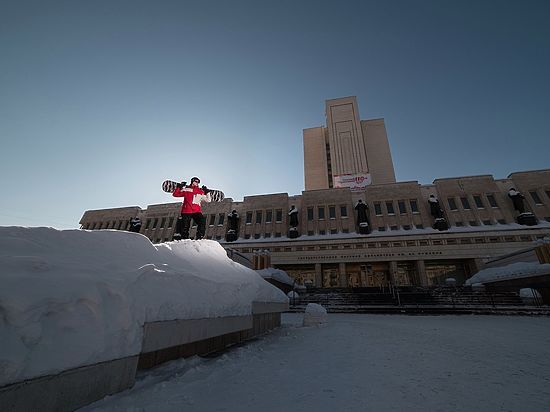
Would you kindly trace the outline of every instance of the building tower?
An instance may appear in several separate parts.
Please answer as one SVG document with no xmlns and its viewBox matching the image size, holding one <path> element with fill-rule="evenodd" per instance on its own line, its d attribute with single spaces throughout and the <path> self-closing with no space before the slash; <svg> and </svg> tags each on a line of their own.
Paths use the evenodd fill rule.
<svg viewBox="0 0 550 412">
<path fill-rule="evenodd" d="M 305 190 L 325 189 L 335 187 L 345 187 L 360 188 L 370 184 L 395 183 L 395 174 L 385 127 L 384 120 L 380 119 L 361 121 L 355 96 L 326 100 L 326 127 L 303 129 Z"/>
</svg>

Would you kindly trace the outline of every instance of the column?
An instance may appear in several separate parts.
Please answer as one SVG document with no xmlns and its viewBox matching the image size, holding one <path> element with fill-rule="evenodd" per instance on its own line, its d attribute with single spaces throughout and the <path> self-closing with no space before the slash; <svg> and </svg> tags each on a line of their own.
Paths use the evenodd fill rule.
<svg viewBox="0 0 550 412">
<path fill-rule="evenodd" d="M 389 264 L 390 279 L 390 283 L 393 285 L 398 285 L 397 278 L 398 280 L 397 273 L 397 261 L 390 261 Z"/>
<path fill-rule="evenodd" d="M 416 269 L 418 277 L 420 284 L 419 286 L 428 286 L 428 279 L 426 273 L 424 260 L 420 260 L 416 261 Z"/>
<path fill-rule="evenodd" d="M 315 287 L 323 287 L 323 286 L 322 265 L 320 263 L 316 263 L 315 266 Z"/>
<path fill-rule="evenodd" d="M 344 263 L 339 263 L 339 279 L 340 287 L 349 287 L 348 282 L 346 270 L 346 264 Z"/>
</svg>

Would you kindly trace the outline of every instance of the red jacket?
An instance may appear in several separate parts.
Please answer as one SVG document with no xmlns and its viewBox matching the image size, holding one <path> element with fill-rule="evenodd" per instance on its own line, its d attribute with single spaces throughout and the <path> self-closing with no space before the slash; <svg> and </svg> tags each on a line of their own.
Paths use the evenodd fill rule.
<svg viewBox="0 0 550 412">
<path fill-rule="evenodd" d="M 172 195 L 175 197 L 182 197 L 184 198 L 181 211 L 184 214 L 201 213 L 201 201 L 211 202 L 210 194 L 205 195 L 203 190 L 198 187 L 188 186 L 182 189 L 176 188 Z"/>
</svg>

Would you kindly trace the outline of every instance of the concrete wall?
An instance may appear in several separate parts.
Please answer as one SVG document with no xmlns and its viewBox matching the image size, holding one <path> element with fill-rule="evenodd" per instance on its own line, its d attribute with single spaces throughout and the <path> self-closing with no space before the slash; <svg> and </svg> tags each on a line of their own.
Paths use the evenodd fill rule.
<svg viewBox="0 0 550 412">
<path fill-rule="evenodd" d="M 231 316 L 225 317 L 145 323 L 141 354 L 64 371 L 58 374 L 40 377 L 0 388 L 0 405 L 2 411 L 25 412 L 29 411 L 54 412 L 72 411 L 114 393 L 133 387 L 137 369 L 150 368 L 166 361 L 183 357 L 206 354 L 222 350 L 231 345 L 242 342 L 280 326 L 281 320 L 281 312 L 288 309 L 288 303 L 262 302 L 252 302 L 252 314 L 244 316 Z"/>
<path fill-rule="evenodd" d="M 325 134 L 326 129 L 322 127 L 303 129 L 304 164 L 304 177 L 306 190 L 329 189 L 329 175 L 327 159 L 326 141 Z"/>
</svg>

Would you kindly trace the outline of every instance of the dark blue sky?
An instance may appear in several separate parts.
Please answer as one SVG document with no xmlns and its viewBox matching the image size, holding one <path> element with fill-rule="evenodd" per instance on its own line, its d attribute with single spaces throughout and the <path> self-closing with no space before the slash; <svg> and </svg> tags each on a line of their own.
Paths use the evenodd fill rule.
<svg viewBox="0 0 550 412">
<path fill-rule="evenodd" d="M 515 171 L 549 168 L 550 142 L 550 3 L 546 1 L 140 1 L 0 1 L 0 137 L 2 141 L 0 225 L 49 225 L 61 228 L 76 227 L 84 210 L 172 202 L 159 188 L 163 179 L 189 179 L 193 174 L 237 200 L 247 195 L 281 192 L 298 195 L 303 189 L 302 128 L 324 125 L 324 100 L 356 95 L 362 119 L 384 117 L 398 180 L 431 183 L 435 178 L 483 174 L 502 178 Z"/>
</svg>

